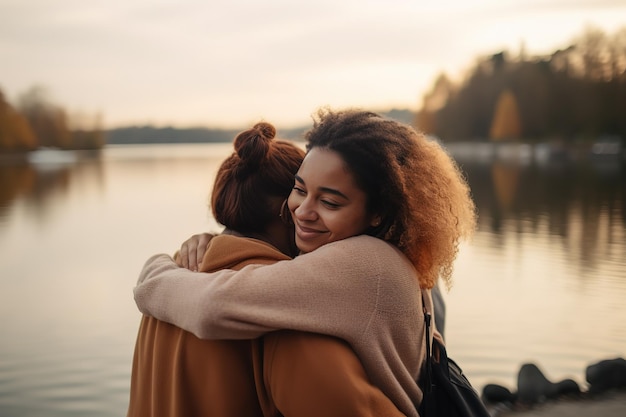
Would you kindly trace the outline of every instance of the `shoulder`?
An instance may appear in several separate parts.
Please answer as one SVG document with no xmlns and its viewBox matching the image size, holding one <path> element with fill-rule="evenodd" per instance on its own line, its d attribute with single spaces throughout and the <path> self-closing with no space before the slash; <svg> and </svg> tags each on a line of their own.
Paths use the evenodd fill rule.
<svg viewBox="0 0 626 417">
<path fill-rule="evenodd" d="M 203 258 L 200 270 L 208 272 L 215 271 L 222 269 L 240 269 L 245 266 L 251 264 L 270 264 L 277 261 L 291 259 L 276 248 L 268 243 L 263 241 L 251 238 L 229 235 L 220 235 L 211 239 Z"/>
<path fill-rule="evenodd" d="M 336 261 L 352 263 L 344 269 L 350 268 L 363 276 L 377 276 L 379 280 L 379 290 L 381 295 L 386 294 L 393 298 L 398 297 L 397 293 L 414 294 L 419 291 L 419 282 L 415 268 L 408 258 L 395 246 L 380 239 L 365 235 L 361 235 L 326 245 L 335 258 L 343 257 L 347 261 Z"/>
<path fill-rule="evenodd" d="M 360 261 L 368 261 L 378 262 L 391 261 L 400 262 L 401 264 L 410 263 L 403 253 L 395 246 L 378 238 L 366 235 L 357 236 L 330 243 L 317 250 L 327 254 L 341 254 L 345 256 L 349 256 L 355 260 Z"/>
<path fill-rule="evenodd" d="M 356 254 L 362 254 L 372 252 L 377 252 L 381 251 L 389 255 L 393 253 L 401 254 L 397 248 L 381 239 L 366 235 L 360 235 L 329 243 L 328 243 L 317 250 L 332 251 L 342 250 L 341 251 L 353 252 Z"/>
<path fill-rule="evenodd" d="M 315 265 L 332 265 L 344 271 L 351 271 L 355 274 L 363 274 L 370 276 L 381 274 L 386 275 L 406 275 L 415 276 L 415 271 L 411 263 L 397 247 L 377 238 L 365 235 L 360 235 L 327 244 L 310 253 L 298 256 L 296 260 L 302 264 Z"/>
</svg>

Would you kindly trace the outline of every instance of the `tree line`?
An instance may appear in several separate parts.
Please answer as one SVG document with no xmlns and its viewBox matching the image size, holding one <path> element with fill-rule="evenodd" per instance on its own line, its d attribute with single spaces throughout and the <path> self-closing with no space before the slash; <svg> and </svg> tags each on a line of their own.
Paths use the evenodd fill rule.
<svg viewBox="0 0 626 417">
<path fill-rule="evenodd" d="M 610 35 L 597 28 L 589 27 L 567 47 L 556 51 L 546 56 L 528 57 L 522 47 L 516 58 L 506 51 L 479 58 L 463 80 L 455 85 L 444 72 L 438 76 L 432 88 L 423 98 L 422 109 L 417 113 L 415 123 L 419 129 L 445 140 L 526 140 L 533 141 L 558 140 L 565 143 L 592 141 L 604 136 L 626 137 L 626 27 Z"/>
<path fill-rule="evenodd" d="M 101 124 L 99 116 L 90 116 L 82 114 L 75 114 L 70 118 L 65 109 L 49 100 L 45 91 L 42 87 L 33 87 L 19 97 L 17 106 L 11 105 L 5 97 L 2 91 L 0 91 L 0 153 L 30 151 L 42 147 L 50 147 L 62 149 L 98 149 L 105 145 L 105 137 L 100 125 Z"/>
</svg>

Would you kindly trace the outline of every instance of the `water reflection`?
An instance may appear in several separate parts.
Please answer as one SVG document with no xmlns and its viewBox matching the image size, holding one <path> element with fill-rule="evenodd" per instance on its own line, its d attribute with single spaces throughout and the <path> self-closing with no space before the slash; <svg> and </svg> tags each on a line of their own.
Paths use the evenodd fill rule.
<svg viewBox="0 0 626 417">
<path fill-rule="evenodd" d="M 570 261 L 593 267 L 616 256 L 623 256 L 624 226 L 626 218 L 625 192 L 626 180 L 623 164 L 604 165 L 590 162 L 541 165 L 525 165 L 495 161 L 491 164 L 463 163 L 479 212 L 480 219 L 479 227 L 501 237 L 507 232 L 522 233 L 539 233 L 541 228 L 546 228 L 549 235 L 561 238 L 571 257 Z M 621 243 L 615 248 L 614 243 Z"/>
<path fill-rule="evenodd" d="M 0 164 L 0 223 L 7 217 L 13 205 L 21 203 L 31 219 L 44 224 L 51 208 L 55 206 L 55 200 L 67 198 L 70 187 L 83 184 L 96 191 L 103 189 L 104 167 L 102 160 L 97 153 L 84 153 L 67 163 L 30 163 L 26 160 L 10 163 Z M 66 151 L 74 153 L 76 151 Z"/>
<path fill-rule="evenodd" d="M 34 184 L 36 180 L 36 172 L 32 166 L 24 163 L 25 164 L 16 164 L 0 165 L 0 218 L 9 208 L 11 203 L 22 195 L 28 195 L 34 188 Z"/>
</svg>

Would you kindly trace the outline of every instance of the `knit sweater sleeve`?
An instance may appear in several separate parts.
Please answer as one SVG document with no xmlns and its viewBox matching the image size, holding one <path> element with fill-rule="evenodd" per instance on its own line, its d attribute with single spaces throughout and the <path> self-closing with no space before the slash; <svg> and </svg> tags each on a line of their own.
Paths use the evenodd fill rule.
<svg viewBox="0 0 626 417">
<path fill-rule="evenodd" d="M 201 273 L 179 268 L 168 255 L 155 255 L 146 262 L 134 291 L 136 303 L 141 312 L 174 324 L 204 339 L 234 339 L 253 338 L 278 329 L 290 329 L 328 334 L 348 340 L 361 337 L 367 333 L 370 322 L 374 320 L 378 306 L 380 279 L 385 276 L 388 262 L 401 258 L 397 249 L 381 240 L 366 236 L 359 236 L 325 245 L 313 252 L 289 261 L 283 261 L 267 266 L 250 265 L 238 271 L 224 270 L 212 273 Z"/>
</svg>

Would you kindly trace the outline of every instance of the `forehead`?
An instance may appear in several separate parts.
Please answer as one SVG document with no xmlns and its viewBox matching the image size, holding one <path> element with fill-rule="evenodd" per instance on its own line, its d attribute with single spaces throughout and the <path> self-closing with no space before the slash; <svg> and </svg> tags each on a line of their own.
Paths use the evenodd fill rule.
<svg viewBox="0 0 626 417">
<path fill-rule="evenodd" d="M 353 174 L 341 156 L 336 152 L 331 150 L 320 148 L 313 148 L 308 152 L 301 165 L 298 174 L 308 187 L 324 187 L 340 189 L 358 187 Z"/>
</svg>

